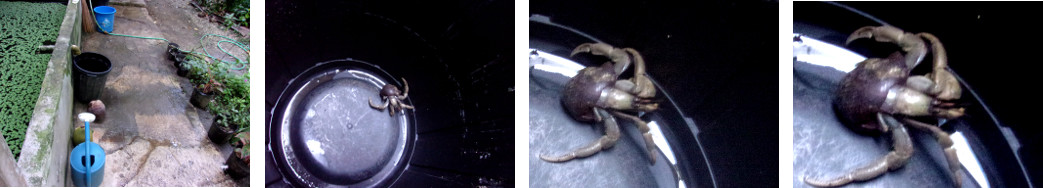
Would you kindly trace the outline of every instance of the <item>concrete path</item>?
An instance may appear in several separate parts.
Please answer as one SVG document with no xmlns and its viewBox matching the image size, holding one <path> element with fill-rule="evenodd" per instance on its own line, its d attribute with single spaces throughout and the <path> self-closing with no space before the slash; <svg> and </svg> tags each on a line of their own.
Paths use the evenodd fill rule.
<svg viewBox="0 0 1043 188">
<path fill-rule="evenodd" d="M 107 56 L 114 64 L 107 76 L 106 87 L 101 97 L 107 108 L 107 118 L 101 123 L 92 124 L 92 140 L 99 143 L 106 151 L 105 179 L 100 186 L 130 186 L 141 187 L 164 186 L 238 186 L 236 182 L 223 173 L 221 167 L 232 151 L 227 143 L 211 143 L 206 134 L 213 119 L 212 115 L 191 105 L 188 100 L 193 89 L 188 79 L 176 76 L 173 62 L 165 58 L 166 42 L 162 41 L 106 35 L 94 32 L 84 35 L 83 48 L 85 52 L 95 52 Z M 210 23 L 204 18 L 198 17 L 199 11 L 189 4 L 190 0 L 121 0 L 110 3 L 117 11 L 113 33 L 165 38 L 189 50 L 200 47 L 199 37 L 209 33 L 238 38 L 236 34 L 215 23 Z M 76 102 L 73 114 L 86 111 L 86 104 Z M 211 53 L 221 53 L 215 48 L 216 38 L 209 44 Z M 239 49 L 225 43 L 224 49 Z M 238 53 L 239 57 L 245 57 L 246 53 Z M 248 183 L 248 178 L 237 183 Z M 71 119 L 77 125 L 83 123 Z"/>
</svg>

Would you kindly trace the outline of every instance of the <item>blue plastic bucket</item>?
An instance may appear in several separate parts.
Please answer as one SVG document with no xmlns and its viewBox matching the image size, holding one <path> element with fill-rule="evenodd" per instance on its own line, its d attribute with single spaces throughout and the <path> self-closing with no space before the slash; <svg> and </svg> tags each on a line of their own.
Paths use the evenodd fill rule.
<svg viewBox="0 0 1043 188">
<path fill-rule="evenodd" d="M 99 32 L 107 33 L 111 33 L 113 30 L 114 20 L 114 16 L 116 12 L 115 8 L 107 6 L 99 6 L 94 8 L 95 16 L 99 26 Z"/>
<path fill-rule="evenodd" d="M 105 156 L 104 149 L 97 144 L 92 142 L 85 142 L 76 146 L 70 153 L 70 163 L 72 171 L 71 176 L 72 174 L 73 185 L 80 187 L 96 187 L 100 185 L 104 177 Z M 87 173 L 91 174 L 91 180 L 88 186 Z M 87 147 L 90 147 L 89 154 L 87 154 Z"/>
</svg>

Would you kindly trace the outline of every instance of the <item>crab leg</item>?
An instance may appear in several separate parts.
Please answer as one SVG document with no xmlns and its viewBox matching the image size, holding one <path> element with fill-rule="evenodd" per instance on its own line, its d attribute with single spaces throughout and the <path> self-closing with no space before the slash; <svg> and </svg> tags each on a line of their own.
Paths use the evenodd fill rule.
<svg viewBox="0 0 1043 188">
<path fill-rule="evenodd" d="M 635 86 L 627 91 L 643 98 L 650 98 L 655 96 L 655 90 L 650 81 L 645 74 L 645 67 L 643 57 L 635 50 L 631 48 L 616 48 L 604 43 L 584 43 L 579 46 L 570 54 L 573 55 L 584 52 L 588 52 L 592 54 L 604 56 L 610 58 L 613 63 L 615 73 L 622 73 L 633 63 L 635 67 L 634 70 L 634 77 L 631 79 Z"/>
<path fill-rule="evenodd" d="M 375 109 L 383 110 L 387 107 L 389 106 L 389 101 L 383 101 L 385 102 L 381 105 L 377 105 L 373 103 L 371 99 L 369 99 L 369 103 L 372 108 L 377 108 Z"/>
<path fill-rule="evenodd" d="M 906 130 L 903 125 L 891 116 L 878 113 L 877 118 L 881 123 L 890 127 L 893 141 L 893 150 L 883 157 L 865 166 L 864 166 L 842 176 L 831 178 L 825 180 L 804 178 L 805 183 L 819 187 L 832 187 L 844 185 L 854 181 L 862 181 L 875 178 L 889 170 L 893 170 L 902 167 L 911 156 L 913 151 L 911 140 Z"/>
<path fill-rule="evenodd" d="M 931 132 L 938 141 L 939 145 L 942 147 L 948 163 L 949 168 L 953 178 L 953 182 L 956 186 L 954 187 L 960 187 L 961 183 L 962 176 L 961 172 L 962 168 L 958 160 L 955 147 L 953 145 L 953 141 L 949 138 L 949 134 L 943 131 L 939 128 L 922 122 L 910 119 L 904 118 L 902 120 L 913 127 L 918 129 Z"/>
<path fill-rule="evenodd" d="M 401 107 L 404 109 L 414 109 L 414 107 L 413 106 L 402 103 L 400 103 Z"/>
<path fill-rule="evenodd" d="M 937 37 L 929 33 L 919 33 L 918 35 L 923 38 L 928 40 L 931 44 L 931 49 L 933 59 L 932 71 L 929 75 L 935 84 L 930 91 L 937 98 L 943 100 L 954 100 L 960 98 L 961 94 L 961 89 L 959 83 L 951 73 L 946 70 L 947 66 L 947 54 L 942 44 Z"/>
<path fill-rule="evenodd" d="M 403 84 L 404 88 L 404 91 L 402 95 L 396 97 L 400 100 L 405 100 L 408 96 L 409 87 L 408 86 L 408 82 L 406 81 L 404 77 L 402 77 Z M 411 107 L 410 109 L 412 109 Z"/>
<path fill-rule="evenodd" d="M 650 98 L 655 97 L 653 96 L 647 97 L 637 96 L 634 100 L 628 103 L 622 103 L 627 105 L 625 106 L 618 106 L 615 108 L 624 109 L 629 109 L 631 108 L 646 112 L 651 111 L 658 109 L 658 103 L 651 102 Z M 637 85 L 631 80 L 618 80 L 614 83 L 614 87 L 621 91 L 625 91 L 630 95 L 639 95 L 641 89 L 636 89 Z M 650 87 L 651 91 L 651 95 L 654 95 L 655 89 Z M 651 86 L 650 82 L 646 86 Z"/>
<path fill-rule="evenodd" d="M 540 158 L 545 161 L 552 162 L 563 162 L 571 160 L 575 158 L 580 158 L 590 156 L 604 149 L 611 148 L 620 137 L 620 130 L 618 124 L 611 114 L 605 110 L 596 108 L 594 108 L 596 120 L 603 123 L 605 127 L 605 135 L 600 138 L 596 141 L 582 148 L 576 150 L 567 154 L 555 157 L 551 157 L 541 154 Z"/>
<path fill-rule="evenodd" d="M 642 56 L 635 50 L 631 48 L 627 48 L 623 49 L 634 59 L 634 75 L 632 79 L 635 86 L 630 92 L 636 95 L 641 98 L 651 98 L 655 96 L 656 91 L 653 85 L 646 75 L 645 68 L 645 64 Z"/>
<path fill-rule="evenodd" d="M 638 128 L 640 132 L 642 132 L 647 150 L 648 150 L 649 158 L 652 164 L 655 164 L 656 160 L 656 154 L 655 150 L 656 146 L 652 138 L 652 134 L 650 133 L 650 129 L 647 125 L 647 123 L 643 121 L 638 117 L 632 115 L 614 111 L 611 113 L 616 116 L 628 119 L 635 123 Z"/>
<path fill-rule="evenodd" d="M 893 43 L 901 47 L 906 54 L 906 64 L 910 69 L 922 61 L 926 54 L 926 47 L 923 40 L 917 35 L 907 33 L 902 30 L 892 26 L 867 26 L 859 29 L 852 33 L 847 39 L 846 44 L 849 44 L 857 39 L 866 38 L 874 39 L 879 42 L 888 42 Z"/>
<path fill-rule="evenodd" d="M 602 43 L 585 43 L 576 47 L 570 56 L 574 56 L 579 53 L 590 53 L 594 55 L 604 56 L 609 58 L 613 62 L 614 70 L 618 73 L 623 72 L 631 64 L 630 55 L 623 50 L 616 48 L 608 44 Z"/>
<path fill-rule="evenodd" d="M 389 109 L 389 112 L 391 116 L 394 116 L 396 111 L 402 110 L 401 109 L 401 107 L 399 101 L 394 99 L 389 98 L 388 100 L 390 103 L 391 109 Z"/>
</svg>

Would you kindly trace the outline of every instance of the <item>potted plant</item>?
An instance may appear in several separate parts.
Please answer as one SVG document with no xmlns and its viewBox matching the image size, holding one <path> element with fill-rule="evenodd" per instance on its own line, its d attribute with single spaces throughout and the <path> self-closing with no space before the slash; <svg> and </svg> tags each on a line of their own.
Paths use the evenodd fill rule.
<svg viewBox="0 0 1043 188">
<path fill-rule="evenodd" d="M 183 77 L 187 77 L 189 72 L 196 67 L 198 67 L 199 62 L 194 58 L 186 58 L 185 62 L 176 63 L 177 71 L 176 70 L 177 75 Z"/>
<path fill-rule="evenodd" d="M 250 150 L 249 131 L 249 127 L 240 130 L 230 142 L 235 148 L 232 154 L 231 153 L 226 161 L 227 168 L 223 171 L 234 179 L 240 179 L 249 176 Z"/>
<path fill-rule="evenodd" d="M 209 129 L 208 133 L 208 137 L 213 143 L 218 144 L 225 143 L 229 141 L 232 137 L 236 129 L 230 126 L 228 118 L 226 114 L 216 114 L 214 120 Z"/>
<path fill-rule="evenodd" d="M 219 82 L 214 79 L 207 79 L 202 83 L 198 84 L 195 91 L 190 99 L 193 105 L 200 108 L 209 108 L 214 100 L 216 92 L 220 92 L 223 88 L 223 84 Z"/>
<path fill-rule="evenodd" d="M 208 134 L 214 143 L 224 143 L 228 141 L 232 133 L 237 131 L 241 133 L 244 128 L 249 128 L 249 87 L 246 82 L 248 75 L 237 76 L 230 74 L 223 74 L 221 78 L 222 82 L 227 84 L 222 92 L 218 92 L 215 102 L 210 104 L 209 111 L 217 116 Z"/>
<path fill-rule="evenodd" d="M 190 99 L 193 105 L 197 107 L 207 109 L 214 100 L 216 95 L 224 91 L 224 85 L 222 82 L 222 77 L 227 74 L 227 70 L 216 64 L 222 64 L 220 63 L 206 63 L 210 65 L 207 69 L 193 67 L 194 74 L 189 78 L 195 86 L 195 91 Z"/>
</svg>

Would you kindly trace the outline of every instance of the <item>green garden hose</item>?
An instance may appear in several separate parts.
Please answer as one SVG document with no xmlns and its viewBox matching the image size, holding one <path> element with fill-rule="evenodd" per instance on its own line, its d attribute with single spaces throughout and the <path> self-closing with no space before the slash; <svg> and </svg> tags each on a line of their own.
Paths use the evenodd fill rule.
<svg viewBox="0 0 1043 188">
<path fill-rule="evenodd" d="M 195 54 L 205 56 L 212 59 L 228 64 L 232 65 L 231 70 L 242 70 L 248 66 L 249 62 L 241 59 L 233 55 L 222 47 L 219 45 L 222 43 L 231 43 L 235 45 L 248 54 L 250 50 L 248 46 L 237 41 L 229 37 L 215 34 L 207 34 L 200 37 L 199 41 L 202 46 L 204 43 L 204 39 L 209 36 L 214 36 L 223 38 L 229 40 L 223 40 L 219 41 L 214 45 L 217 45 L 218 49 L 227 55 L 233 57 L 237 62 L 231 62 L 220 59 L 213 56 L 207 51 L 205 45 L 203 48 L 203 53 L 187 51 L 180 49 L 176 49 L 184 53 Z M 94 19 L 96 24 L 100 31 L 106 34 L 110 35 L 144 39 L 161 40 L 170 43 L 170 41 L 166 39 L 154 37 L 148 37 L 128 35 L 112 33 L 104 31 L 100 29 L 101 27 L 97 19 Z M 94 15 L 93 6 L 89 0 L 88 2 L 88 6 L 93 8 L 90 8 L 92 15 Z"/>
</svg>

